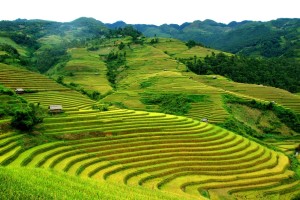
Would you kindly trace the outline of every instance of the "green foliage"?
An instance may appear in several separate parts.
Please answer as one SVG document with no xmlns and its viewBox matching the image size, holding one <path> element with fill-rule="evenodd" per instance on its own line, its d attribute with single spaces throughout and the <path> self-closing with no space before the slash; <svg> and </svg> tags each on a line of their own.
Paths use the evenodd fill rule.
<svg viewBox="0 0 300 200">
<path fill-rule="evenodd" d="M 191 107 L 190 103 L 201 102 L 206 101 L 208 97 L 207 95 L 188 95 L 184 94 L 168 93 L 144 93 L 142 98 L 139 100 L 146 105 L 158 105 L 159 107 L 159 111 L 164 113 L 171 114 L 179 115 L 183 115 L 188 113 Z"/>
<path fill-rule="evenodd" d="M 285 124 L 292 129 L 297 132 L 300 133 L 300 116 L 296 114 L 292 111 L 276 105 L 277 106 L 273 106 L 273 110 L 276 114 L 279 119 Z"/>
<path fill-rule="evenodd" d="M 20 58 L 21 58 L 19 53 L 16 48 L 15 48 L 12 46 L 8 44 L 1 44 L 0 42 L 0 51 L 2 51 L 6 52 L 6 54 L 0 55 L 0 62 L 8 64 L 12 63 L 16 64 L 14 63 L 18 63 L 20 62 Z"/>
<path fill-rule="evenodd" d="M 159 105 L 160 112 L 166 113 L 169 114 L 183 115 L 187 113 L 191 107 L 189 103 L 192 102 L 188 99 L 186 95 L 180 94 L 162 94 L 156 93 L 154 94 L 148 94 L 146 98 L 142 98 L 141 100 L 144 104 L 149 105 Z"/>
<path fill-rule="evenodd" d="M 118 46 L 118 49 L 121 50 L 125 47 L 125 45 L 122 41 Z"/>
<path fill-rule="evenodd" d="M 300 133 L 300 117 L 292 111 L 288 109 L 286 109 L 281 106 L 277 105 L 272 102 L 260 102 L 253 99 L 254 100 L 245 100 L 238 97 L 232 95 L 226 94 L 227 95 L 223 95 L 225 103 L 236 103 L 248 106 L 252 108 L 254 108 L 262 110 L 272 110 L 282 123 L 283 123 L 293 130 L 299 133 Z"/>
<path fill-rule="evenodd" d="M 296 92 L 300 91 L 299 80 L 300 82 L 300 76 L 297 75 L 300 74 L 300 69 L 299 65 L 292 60 L 281 58 L 264 59 L 241 56 L 228 56 L 223 53 L 216 54 L 212 53 L 211 56 L 206 56 L 204 60 L 195 57 L 187 59 L 181 59 L 181 62 L 185 63 L 190 70 L 197 74 L 209 74 L 211 71 L 212 73 L 222 75 L 236 82 L 249 83 L 262 84 L 280 88 L 287 90 L 291 92 Z"/>
<path fill-rule="evenodd" d="M 91 94 L 91 99 L 95 100 L 99 100 L 101 96 L 101 93 L 97 91 L 93 91 Z"/>
<path fill-rule="evenodd" d="M 200 43 L 198 43 L 193 40 L 187 40 L 189 41 L 185 43 L 186 45 L 189 49 L 196 46 L 202 46 L 203 48 L 204 45 Z"/>
<path fill-rule="evenodd" d="M 33 127 L 37 124 L 42 122 L 43 120 L 43 112 L 39 107 L 39 105 L 29 104 L 28 106 L 22 109 L 20 109 L 16 110 L 11 121 L 11 125 L 16 128 L 23 131 L 27 131 L 32 130 Z"/>
<path fill-rule="evenodd" d="M 209 102 L 212 100 L 209 100 L 209 95 L 205 95 L 193 94 L 195 95 L 190 94 L 186 97 L 188 98 L 190 102 L 195 102 L 193 103 L 200 102 Z"/>
<path fill-rule="evenodd" d="M 0 42 L 0 51 L 4 51 L 8 53 L 10 55 L 15 58 L 18 58 L 20 55 L 17 50 L 18 49 L 16 49 L 10 45 L 8 44 L 1 44 Z"/>
<path fill-rule="evenodd" d="M 90 46 L 92 47 L 88 47 L 87 50 L 90 51 L 95 51 L 99 50 L 99 47 L 95 46 Z"/>
<path fill-rule="evenodd" d="M 109 105 L 107 104 L 99 104 L 101 105 L 98 104 L 97 105 L 93 105 L 92 108 L 95 110 L 104 111 L 108 111 L 109 109 Z"/>
<path fill-rule="evenodd" d="M 126 60 L 126 52 L 122 53 L 123 52 L 119 52 L 111 51 L 107 56 L 106 60 L 107 68 L 108 69 L 107 74 L 106 73 L 108 79 L 112 86 L 113 87 L 115 88 L 116 86 L 117 77 L 118 75 L 121 71 L 119 70 L 121 66 L 125 64 Z"/>
<path fill-rule="evenodd" d="M 218 125 L 228 130 L 232 131 L 241 135 L 248 138 L 254 137 L 255 138 L 262 139 L 263 137 L 263 135 L 258 133 L 250 127 L 239 121 L 234 118 L 229 118 L 231 119 L 227 119 L 225 122 L 218 124 Z"/>
<path fill-rule="evenodd" d="M 12 116 L 15 114 L 16 110 L 22 109 L 27 106 L 27 102 L 25 99 L 18 95 L 16 95 L 14 91 L 5 87 L 1 85 L 0 86 L 0 103 L 1 101 L 0 108 L 0 117 L 11 116 Z"/>
<path fill-rule="evenodd" d="M 150 42 L 150 44 L 155 44 L 159 42 L 159 40 L 156 36 L 155 38 L 152 38 Z"/>
<path fill-rule="evenodd" d="M 0 86 L 0 94 L 8 95 L 11 96 L 15 95 L 14 91 L 1 85 Z"/>
<path fill-rule="evenodd" d="M 300 193 L 296 194 L 295 196 L 293 196 L 291 200 L 300 200 Z"/>
<path fill-rule="evenodd" d="M 56 81 L 58 82 L 56 83 L 63 84 L 64 84 L 64 76 L 60 75 L 60 77 L 59 75 Z"/>
<path fill-rule="evenodd" d="M 140 88 L 142 89 L 147 88 L 153 85 L 153 82 L 149 81 L 144 81 L 140 83 Z"/>
<path fill-rule="evenodd" d="M 155 77 L 151 77 L 146 80 L 141 82 L 140 83 L 140 88 L 142 89 L 147 88 L 155 84 L 155 83 L 158 79 Z"/>
<path fill-rule="evenodd" d="M 200 21 L 198 20 L 191 23 L 185 23 L 181 25 L 171 24 L 169 25 L 165 24 L 161 26 L 145 25 L 133 25 L 143 32 L 146 36 L 151 37 L 155 34 L 159 37 L 166 37 L 176 38 L 185 41 L 191 40 L 202 43 L 206 46 L 232 53 L 240 53 L 244 55 L 248 55 L 270 57 L 282 57 L 297 58 L 297 52 L 300 48 L 299 43 L 299 29 L 300 20 L 296 18 L 294 19 L 281 19 L 283 18 L 266 22 L 247 21 L 237 22 L 234 21 L 228 24 L 218 23 L 211 20 Z"/>
<path fill-rule="evenodd" d="M 10 35 L 10 38 L 18 44 L 24 45 L 30 48 L 35 50 L 39 48 L 40 46 L 40 45 L 34 37 L 30 37 L 28 34 L 22 33 L 18 32 L 20 33 L 14 33 Z"/>
<path fill-rule="evenodd" d="M 203 189 L 201 191 L 200 189 L 200 194 L 204 197 L 210 199 L 210 196 L 208 191 Z"/>
<path fill-rule="evenodd" d="M 34 54 L 35 64 L 35 65 L 40 72 L 43 73 L 47 71 L 52 67 L 60 62 L 65 62 L 69 59 L 69 55 L 67 53 L 67 49 L 65 46 L 61 45 L 53 45 L 51 46 L 47 46 L 43 48 L 41 48 Z"/>
<path fill-rule="evenodd" d="M 124 103 L 120 102 L 111 102 L 111 105 L 113 105 L 119 108 L 124 109 L 128 109 L 128 108 Z"/>
<path fill-rule="evenodd" d="M 108 34 L 106 36 L 109 38 L 114 37 L 118 37 L 131 36 L 134 42 L 135 41 L 136 41 L 138 37 L 142 35 L 142 33 L 134 28 L 133 26 L 127 26 L 123 28 L 113 29 L 115 30 L 111 29 L 110 29 Z"/>
</svg>

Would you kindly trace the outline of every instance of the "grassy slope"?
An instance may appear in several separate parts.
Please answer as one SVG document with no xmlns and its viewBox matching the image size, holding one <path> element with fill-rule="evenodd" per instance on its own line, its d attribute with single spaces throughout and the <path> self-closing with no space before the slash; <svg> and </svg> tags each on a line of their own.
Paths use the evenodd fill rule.
<svg viewBox="0 0 300 200">
<path fill-rule="evenodd" d="M 0 167 L 0 179 L 1 183 L 0 196 L 2 200 L 23 199 L 68 199 L 96 199 L 117 200 L 142 199 L 140 200 L 149 199 L 164 199 L 168 200 L 185 199 L 195 199 L 185 196 L 180 196 L 176 194 L 169 193 L 138 187 L 124 186 L 112 183 L 95 181 L 90 179 L 84 179 L 68 175 L 64 173 L 42 169 L 24 168 Z"/>
<path fill-rule="evenodd" d="M 12 40 L 10 38 L 4 37 L 0 37 L 0 43 L 11 45 L 13 47 L 18 51 L 20 55 L 25 56 L 27 55 L 27 50 L 23 47 L 17 44 Z"/>
<path fill-rule="evenodd" d="M 112 89 L 106 77 L 106 67 L 104 61 L 100 60 L 98 51 L 89 51 L 85 48 L 72 48 L 67 52 L 71 55 L 71 59 L 66 64 L 66 66 L 58 70 L 58 74 L 66 75 L 65 80 L 66 83 L 71 83 L 71 82 L 79 84 L 84 88 L 88 90 L 95 91 L 99 91 L 102 93 L 106 93 Z"/>
<path fill-rule="evenodd" d="M 191 49 L 188 49 L 185 44 L 178 40 L 168 39 L 159 39 L 159 43 L 152 46 L 147 44 L 141 45 L 132 45 L 131 48 L 125 48 L 126 54 L 126 63 L 127 69 L 122 71 L 118 77 L 118 91 L 106 97 L 103 101 L 112 102 L 122 102 L 127 107 L 131 109 L 138 109 L 150 111 L 159 111 L 155 105 L 152 106 L 143 104 L 140 100 L 150 94 L 161 93 L 174 94 L 172 93 L 191 95 L 191 94 L 202 95 L 208 95 L 209 101 L 202 105 L 211 107 L 210 111 L 205 111 L 195 114 L 197 112 L 200 105 L 196 104 L 192 106 L 192 110 L 195 108 L 193 112 L 187 116 L 195 117 L 198 119 L 209 116 L 212 122 L 226 119 L 226 113 L 222 106 L 221 98 L 222 90 L 202 84 L 201 84 L 190 78 L 189 74 L 185 74 L 182 72 L 186 71 L 186 67 L 181 63 L 177 62 L 173 57 L 186 56 L 196 53 L 200 58 L 210 54 L 212 50 L 200 47 L 195 47 Z M 223 117 L 214 116 L 215 112 L 222 112 Z"/>
</svg>

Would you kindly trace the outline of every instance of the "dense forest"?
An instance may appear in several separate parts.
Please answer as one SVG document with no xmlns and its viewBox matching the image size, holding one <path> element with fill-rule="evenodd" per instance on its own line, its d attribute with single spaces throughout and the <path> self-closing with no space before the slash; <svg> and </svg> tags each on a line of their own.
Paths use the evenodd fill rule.
<svg viewBox="0 0 300 200">
<path fill-rule="evenodd" d="M 195 73 L 200 75 L 207 74 L 217 74 L 225 76 L 236 82 L 261 84 L 281 88 L 287 90 L 291 92 L 300 92 L 300 75 L 300 68 L 295 61 L 290 59 L 284 58 L 264 58 L 266 59 L 234 55 L 232 56 L 228 56 L 223 53 L 216 54 L 212 52 L 211 56 L 207 56 L 203 59 L 195 57 L 187 59 L 181 59 L 181 62 L 185 63 L 189 69 Z"/>
<path fill-rule="evenodd" d="M 279 57 L 277 56 L 296 57 L 299 55 L 300 47 L 300 34 L 299 30 L 300 24 L 300 19 L 284 19 L 284 18 L 266 22 L 254 21 L 248 21 L 236 22 L 234 21 L 228 24 L 218 23 L 212 20 L 196 21 L 183 23 L 182 25 L 172 24 L 164 24 L 160 26 L 141 24 L 132 25 L 137 29 L 142 32 L 145 36 L 152 37 L 156 35 L 159 37 L 167 37 L 176 38 L 184 41 L 193 40 L 213 48 L 233 53 L 240 53 L 248 56 L 250 55 L 268 57 Z M 109 28 L 114 28 L 123 27 L 127 25 L 125 22 L 120 21 L 113 24 L 105 24 Z"/>
</svg>

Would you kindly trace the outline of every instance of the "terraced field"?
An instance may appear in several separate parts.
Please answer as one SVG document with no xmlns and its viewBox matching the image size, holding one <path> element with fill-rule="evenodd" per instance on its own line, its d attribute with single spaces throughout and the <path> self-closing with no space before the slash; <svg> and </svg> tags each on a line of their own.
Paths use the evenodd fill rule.
<svg viewBox="0 0 300 200">
<path fill-rule="evenodd" d="M 277 88 L 267 86 L 251 84 L 247 84 L 239 83 L 227 80 L 227 79 L 221 76 L 217 76 L 218 78 L 213 80 L 212 76 L 208 76 L 202 75 L 204 76 L 199 76 L 195 77 L 195 81 L 196 80 L 207 85 L 213 86 L 214 87 L 223 89 L 223 90 L 232 92 L 237 93 L 244 95 L 249 98 L 259 99 L 267 101 L 272 101 L 292 110 L 298 113 L 300 113 L 300 97 L 297 95 L 292 94 L 287 91 Z"/>
<path fill-rule="evenodd" d="M 196 56 L 202 58 L 203 58 L 207 55 L 209 55 L 213 52 L 217 53 L 215 54 L 222 52 L 217 50 L 203 47 L 197 46 L 194 47 L 189 49 L 182 41 L 176 39 L 168 38 L 159 38 L 159 43 L 155 44 L 154 47 L 159 49 L 165 52 L 169 55 L 173 57 L 182 58 L 188 58 Z"/>
<path fill-rule="evenodd" d="M 26 146 L 30 137 L 26 134 L 18 134 L 14 132 L 0 133 L 0 165 L 15 169 L 30 169 L 37 168 L 53 170 L 84 178 L 132 186 L 141 186 L 148 189 L 154 189 L 200 199 L 207 197 L 211 199 L 290 199 L 300 191 L 300 184 L 290 166 L 290 160 L 285 154 L 271 150 L 237 134 L 210 124 L 224 121 L 229 115 L 223 107 L 222 95 L 228 93 L 251 99 L 256 98 L 281 104 L 298 112 L 299 106 L 299 97 L 275 88 L 230 82 L 222 77 L 198 76 L 185 71 L 185 66 L 175 61 L 169 54 L 184 54 L 187 50 L 185 46 L 177 47 L 178 43 L 174 42 L 165 49 L 159 46 L 133 45 L 130 50 L 126 49 L 128 69 L 120 73 L 117 92 L 107 96 L 103 101 L 121 103 L 132 109 L 114 109 L 104 112 L 91 109 L 95 102 L 76 92 L 62 86 L 42 75 L 22 69 L 0 64 L 0 83 L 10 88 L 23 88 L 37 92 L 22 94 L 30 102 L 39 103 L 43 106 L 61 104 L 66 112 L 62 115 L 48 116 L 39 127 L 35 136 L 39 142 Z M 205 95 L 205 101 L 191 103 L 191 108 L 185 117 L 159 113 L 157 105 L 143 105 L 140 99 L 159 92 L 168 94 L 181 93 L 188 95 Z M 80 60 L 80 56 L 86 53 L 84 49 L 72 49 L 73 60 L 66 67 L 83 79 L 87 75 L 87 80 L 98 81 L 95 74 L 88 74 L 79 70 L 91 67 L 91 73 L 95 73 L 94 69 L 104 70 L 100 67 L 86 62 L 87 58 Z M 290 154 L 299 140 L 292 140 L 282 144 L 275 141 L 274 145 Z M 67 80 L 81 82 L 70 75 Z M 209 123 L 199 122 L 203 118 L 207 118 Z M 104 52 L 113 46 L 99 50 Z"/>
<path fill-rule="evenodd" d="M 21 140 L 22 136 L 8 133 L 1 136 L 1 164 L 16 167 L 37 167 L 66 172 L 73 175 L 135 186 L 140 186 L 174 192 L 181 194 L 185 193 L 199 197 L 204 193 L 208 193 L 213 200 L 217 196 L 228 196 L 227 191 L 237 197 L 255 188 L 269 194 L 280 189 L 285 182 L 290 183 L 285 186 L 291 190 L 286 195 L 296 194 L 298 185 L 290 178 L 295 174 L 288 170 L 289 162 L 288 158 L 284 155 L 265 148 L 247 139 L 221 128 L 185 117 L 131 110 L 118 110 L 103 112 L 85 110 L 87 111 L 70 111 L 67 116 L 46 118 L 43 126 L 45 130 L 43 134 L 62 139 L 36 146 L 24 151 L 21 146 L 15 143 L 17 137 Z"/>
<path fill-rule="evenodd" d="M 229 116 L 228 112 L 223 108 L 223 103 L 220 95 L 211 95 L 209 99 L 204 102 L 198 103 L 192 103 L 192 107 L 187 116 L 191 117 L 191 118 L 199 120 L 206 119 L 211 123 L 220 123 L 225 121 Z"/>
<path fill-rule="evenodd" d="M 60 74 L 66 75 L 65 76 L 64 80 L 67 84 L 72 82 L 78 84 L 87 90 L 98 91 L 102 93 L 106 93 L 112 89 L 106 77 L 107 68 L 104 62 L 100 59 L 98 51 L 89 51 L 85 48 L 73 48 L 68 50 L 71 57 L 64 68 L 60 69 L 55 68 L 49 71 L 48 74 L 54 74 L 54 77 Z"/>
<path fill-rule="evenodd" d="M 210 122 L 215 123 L 220 122 L 228 117 L 228 114 L 223 107 L 223 103 L 221 100 L 221 96 L 225 92 L 221 89 L 205 85 L 194 80 L 189 76 L 182 73 L 187 69 L 182 63 L 175 61 L 168 53 L 164 52 L 170 50 L 161 48 L 165 46 L 177 52 L 187 51 L 189 49 L 183 44 L 176 40 L 161 39 L 162 44 L 160 47 L 160 42 L 154 46 L 138 45 L 131 46 L 131 49 L 126 49 L 126 66 L 128 66 L 125 72 L 121 72 L 118 84 L 118 91 L 108 96 L 103 99 L 104 102 L 122 102 L 128 109 L 143 110 L 154 112 L 160 111 L 156 105 L 146 105 L 141 102 L 142 99 L 150 93 L 166 93 L 164 94 L 183 93 L 189 95 L 208 95 L 210 100 L 202 103 L 191 104 L 191 108 L 187 116 L 192 117 L 199 120 L 203 118 L 209 118 Z M 211 53 L 207 49 L 203 48 L 202 57 Z M 205 106 L 209 111 L 206 109 L 201 109 Z"/>
<path fill-rule="evenodd" d="M 20 68 L 7 65 L 0 63 L 0 83 L 9 88 L 15 89 L 17 88 L 21 88 L 36 91 L 65 91 L 69 90 L 69 89 L 60 85 L 56 83 L 52 80 L 40 74 L 32 72 L 29 72 L 28 70 Z"/>
<path fill-rule="evenodd" d="M 23 47 L 15 43 L 14 41 L 7 37 L 4 37 L 0 36 L 0 44 L 7 44 L 15 48 L 16 50 L 17 48 L 18 53 L 23 56 L 27 56 L 27 49 L 26 49 Z"/>
<path fill-rule="evenodd" d="M 62 105 L 65 111 L 71 110 L 86 109 L 91 109 L 94 104 L 96 103 L 85 96 L 81 94 L 63 86 L 44 76 L 24 69 L 10 66 L 4 64 L 0 64 L 0 83 L 9 88 L 13 89 L 18 88 L 22 88 L 26 90 L 34 91 L 34 93 L 26 93 L 21 96 L 25 97 L 28 100 L 33 103 L 39 103 L 46 108 L 50 105 Z"/>
</svg>

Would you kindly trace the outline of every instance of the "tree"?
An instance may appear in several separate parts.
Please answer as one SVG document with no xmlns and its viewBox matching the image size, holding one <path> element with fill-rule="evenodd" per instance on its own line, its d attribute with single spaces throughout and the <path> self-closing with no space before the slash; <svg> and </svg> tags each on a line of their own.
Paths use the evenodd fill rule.
<svg viewBox="0 0 300 200">
<path fill-rule="evenodd" d="M 63 84 L 64 78 L 64 76 L 58 76 L 57 81 L 57 83 L 62 84 Z"/>
<path fill-rule="evenodd" d="M 27 108 L 17 110 L 14 114 L 14 115 L 11 121 L 11 125 L 16 128 L 20 130 L 26 131 L 31 130 L 37 124 L 42 122 L 43 120 L 43 115 L 42 111 L 39 107 L 39 104 L 35 105 L 33 104 L 29 104 Z"/>
<path fill-rule="evenodd" d="M 122 41 L 118 46 L 118 49 L 121 50 L 125 47 L 125 45 Z"/>
</svg>

